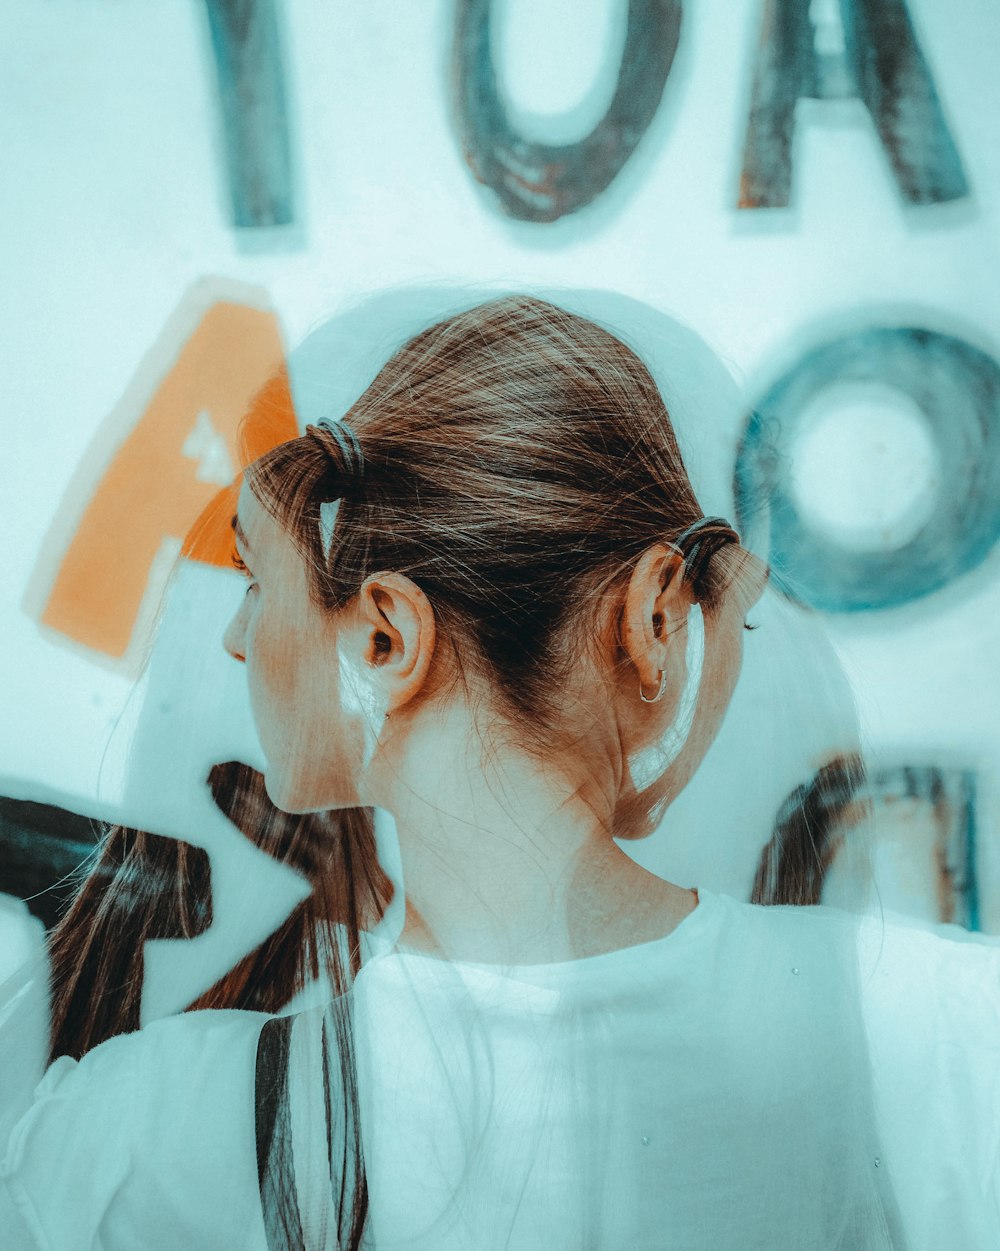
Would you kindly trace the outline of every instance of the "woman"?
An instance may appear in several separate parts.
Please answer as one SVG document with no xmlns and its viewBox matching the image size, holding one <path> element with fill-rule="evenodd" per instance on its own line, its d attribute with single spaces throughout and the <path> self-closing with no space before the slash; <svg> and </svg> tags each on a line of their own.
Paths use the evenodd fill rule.
<svg viewBox="0 0 1000 1251">
<path fill-rule="evenodd" d="M 545 302 L 519 297 L 494 301 L 429 327 L 396 353 L 342 422 L 314 426 L 248 467 L 233 525 L 247 594 L 225 637 L 230 654 L 245 664 L 271 801 L 287 813 L 384 807 L 397 819 L 405 903 L 403 930 L 326 1009 L 281 1019 L 250 1012 L 194 1012 L 54 1064 L 11 1141 L 3 1171 L 8 1225 L 26 1247 L 795 1248 L 988 1247 L 1000 1226 L 996 1085 L 1000 1008 L 996 950 L 878 933 L 830 908 L 754 908 L 708 891 L 687 891 L 643 870 L 612 840 L 646 835 L 695 771 L 718 730 L 739 672 L 744 619 L 763 589 L 766 571 L 723 520 L 701 516 L 660 395 L 641 361 L 608 331 Z M 370 874 L 351 899 L 353 917 L 382 915 Z"/>
</svg>

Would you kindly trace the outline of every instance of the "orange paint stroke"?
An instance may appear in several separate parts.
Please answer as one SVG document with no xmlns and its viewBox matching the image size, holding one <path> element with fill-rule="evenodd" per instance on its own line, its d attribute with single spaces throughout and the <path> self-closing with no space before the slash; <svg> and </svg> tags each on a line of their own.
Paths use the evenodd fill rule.
<svg viewBox="0 0 1000 1251">
<path fill-rule="evenodd" d="M 283 363 L 256 394 L 242 424 L 241 449 L 244 463 L 249 463 L 280 443 L 295 437 L 299 433 L 285 364 Z M 242 471 L 230 485 L 222 489 L 213 497 L 188 530 L 181 547 L 181 555 L 189 559 L 218 566 L 229 566 L 234 550 L 231 520 L 236 511 L 242 476 Z"/>
<path fill-rule="evenodd" d="M 273 311 L 221 300 L 208 307 L 135 421 L 94 488 L 79 523 L 66 548 L 39 620 L 45 625 L 108 656 L 124 657 L 130 643 L 155 559 L 165 539 L 182 539 L 182 553 L 191 559 L 221 565 L 229 562 L 232 540 L 230 525 L 240 476 L 220 489 L 220 482 L 241 465 L 239 427 L 253 404 L 253 415 L 242 434 L 252 457 L 298 434 L 289 387 L 279 326 Z M 161 338 L 151 355 L 170 358 L 172 345 Z"/>
</svg>

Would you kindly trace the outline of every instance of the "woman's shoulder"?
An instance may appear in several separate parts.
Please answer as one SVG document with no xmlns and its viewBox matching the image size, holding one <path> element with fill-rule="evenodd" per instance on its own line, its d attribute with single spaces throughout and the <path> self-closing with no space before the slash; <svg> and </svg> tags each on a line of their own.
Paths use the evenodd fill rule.
<svg viewBox="0 0 1000 1251">
<path fill-rule="evenodd" d="M 872 1040 L 891 1038 L 902 1048 L 925 1040 L 938 1059 L 950 1050 L 970 1058 L 975 1054 L 990 1058 L 990 1065 L 1000 1064 L 1000 937 L 973 933 L 952 925 L 932 925 L 891 914 L 866 916 L 859 926 L 860 983 Z M 911 1042 L 899 1038 L 903 1025 Z"/>
<path fill-rule="evenodd" d="M 743 902 L 725 894 L 708 896 L 717 912 L 717 934 L 741 960 L 760 961 L 778 951 L 820 959 L 850 972 L 870 1025 L 896 1034 L 901 1023 L 906 1022 L 912 1035 L 964 1038 L 966 1043 L 1000 1052 L 1000 936 L 967 931 L 955 925 L 936 924 L 872 906 L 869 910 L 856 912 L 824 904 L 767 906 Z"/>
<path fill-rule="evenodd" d="M 754 931 L 760 935 L 813 937 L 818 941 L 833 934 L 854 935 L 863 954 L 875 962 L 917 960 L 928 965 L 962 963 L 972 968 L 988 969 L 1000 963 L 1000 935 L 969 931 L 955 924 L 935 923 L 884 909 L 874 899 L 868 907 L 855 910 L 825 903 L 805 904 L 764 904 L 745 901 L 728 894 L 699 888 L 699 895 L 717 911 L 721 923 L 730 930 Z"/>
<path fill-rule="evenodd" d="M 854 949 L 863 918 L 846 910 L 822 904 L 764 904 L 742 900 L 729 894 L 699 889 L 699 897 L 707 904 L 716 923 L 714 928 L 721 941 L 736 953 L 752 959 L 767 951 L 833 952 Z"/>
<path fill-rule="evenodd" d="M 149 1023 L 137 1032 L 112 1039 L 83 1058 L 82 1064 L 106 1047 L 110 1051 L 116 1045 L 121 1054 L 131 1050 L 133 1066 L 140 1074 L 147 1064 L 169 1068 L 180 1066 L 190 1072 L 193 1066 L 206 1071 L 220 1057 L 232 1057 L 235 1049 L 252 1054 L 262 1027 L 275 1017 L 265 1013 L 232 1009 L 203 1009 L 160 1019 Z"/>
<path fill-rule="evenodd" d="M 201 1010 L 155 1020 L 135 1032 L 113 1036 L 84 1054 L 79 1060 L 66 1056 L 58 1057 L 48 1068 L 36 1092 L 36 1099 L 73 1097 L 93 1102 L 110 1101 L 118 1104 L 162 1100 L 192 1099 L 201 1083 L 220 1081 L 239 1070 L 239 1058 L 253 1060 L 260 1031 L 272 1017 L 263 1013 L 238 1010 Z"/>
<path fill-rule="evenodd" d="M 256 1174 L 254 1119 L 254 1078 L 258 1038 L 270 1016 L 247 1011 L 206 1010 L 158 1020 L 134 1033 L 112 1037 L 77 1060 L 63 1056 L 50 1065 L 10 1138 L 0 1172 L 8 1196 L 36 1235 L 34 1245 L 91 1246 L 87 1239 L 106 1223 L 116 1233 L 106 1246 L 208 1246 L 202 1232 L 217 1229 L 213 1212 L 237 1198 L 253 1220 Z"/>
<path fill-rule="evenodd" d="M 959 1033 L 966 1022 L 981 1044 L 1000 1047 L 1000 936 L 968 932 L 955 925 L 932 924 L 873 906 L 861 912 L 828 905 L 763 905 L 744 902 L 727 895 L 703 893 L 712 905 L 716 920 L 715 931 L 733 970 L 752 964 L 758 967 L 775 957 L 790 960 L 797 971 L 835 969 L 853 982 L 871 1020 L 906 1017 L 915 1026 Z M 995 1031 L 988 1037 L 983 1028 L 988 1021 Z"/>
</svg>

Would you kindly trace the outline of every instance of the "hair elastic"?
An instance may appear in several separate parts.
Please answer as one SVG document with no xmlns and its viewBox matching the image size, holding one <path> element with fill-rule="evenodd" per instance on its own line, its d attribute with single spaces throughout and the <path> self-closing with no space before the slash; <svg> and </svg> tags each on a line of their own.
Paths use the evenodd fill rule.
<svg viewBox="0 0 1000 1251">
<path fill-rule="evenodd" d="M 314 425 L 307 425 L 305 433 L 317 439 L 331 461 L 341 482 L 341 488 L 338 498 L 356 497 L 363 490 L 365 475 L 365 460 L 359 439 L 350 426 L 345 421 L 333 421 L 323 418 Z M 332 436 L 336 446 L 335 453 L 327 436 Z"/>
<path fill-rule="evenodd" d="M 713 553 L 729 543 L 741 544 L 741 537 L 725 518 L 704 516 L 680 532 L 670 543 L 682 553 L 685 565 L 685 577 L 697 589 Z"/>
<path fill-rule="evenodd" d="M 712 554 L 721 547 L 731 542 L 740 543 L 741 537 L 725 518 L 704 516 L 680 532 L 672 541 L 672 545 L 682 553 L 685 566 L 685 577 L 696 589 Z M 650 704 L 658 702 L 665 693 L 666 681 L 666 670 L 661 670 L 659 680 L 659 687 L 655 696 L 648 698 L 644 695 L 640 680 L 639 691 L 641 701 Z M 697 540 L 688 548 L 688 543 L 693 536 Z"/>
</svg>

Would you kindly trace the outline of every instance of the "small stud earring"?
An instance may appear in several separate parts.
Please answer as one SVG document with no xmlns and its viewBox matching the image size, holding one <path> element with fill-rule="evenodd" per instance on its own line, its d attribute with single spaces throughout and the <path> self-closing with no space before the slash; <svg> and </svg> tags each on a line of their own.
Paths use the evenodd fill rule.
<svg viewBox="0 0 1000 1251">
<path fill-rule="evenodd" d="M 666 670 L 660 671 L 660 681 L 657 693 L 653 698 L 649 699 L 643 694 L 641 680 L 640 681 L 640 697 L 643 703 L 651 704 L 659 701 L 664 693 L 666 685 Z"/>
</svg>

